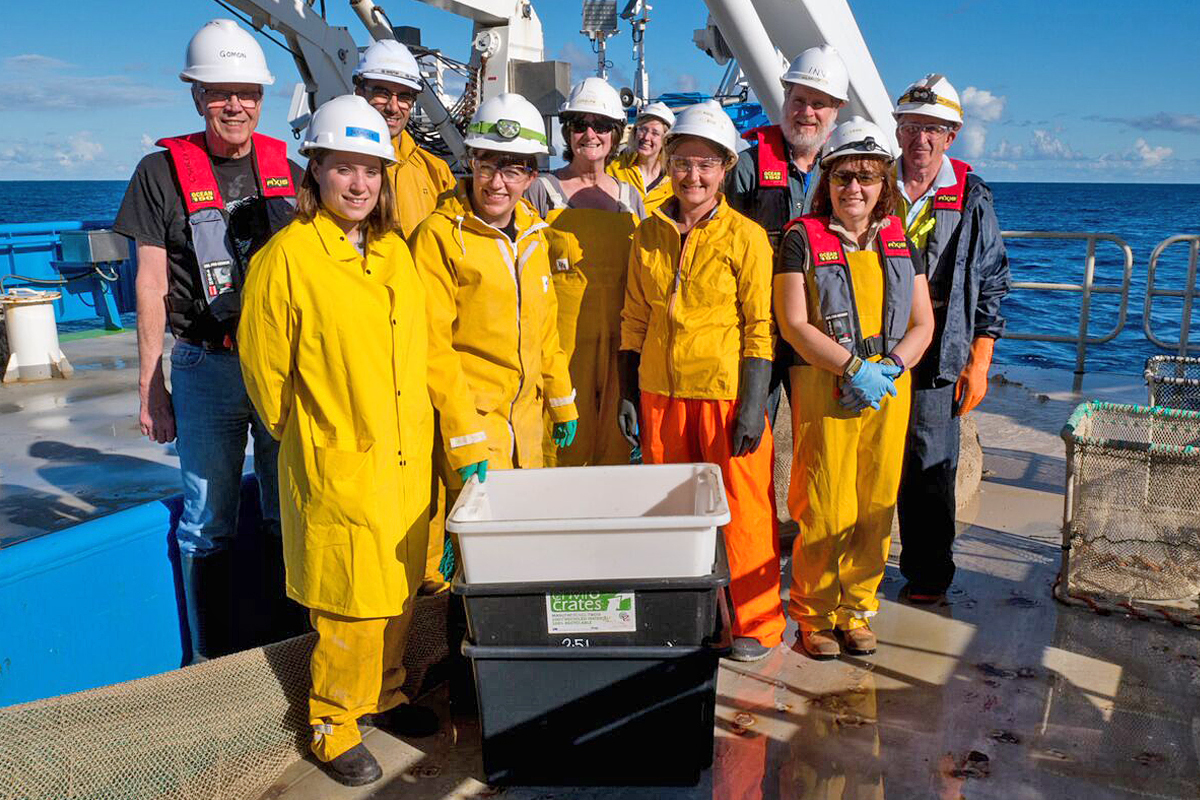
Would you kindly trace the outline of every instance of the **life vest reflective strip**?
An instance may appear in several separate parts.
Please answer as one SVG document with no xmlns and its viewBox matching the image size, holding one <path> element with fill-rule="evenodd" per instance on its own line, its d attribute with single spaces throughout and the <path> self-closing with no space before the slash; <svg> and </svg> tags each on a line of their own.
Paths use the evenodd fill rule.
<svg viewBox="0 0 1200 800">
<path fill-rule="evenodd" d="M 757 143 L 758 165 L 757 179 L 759 188 L 788 188 L 788 162 L 784 140 L 780 127 L 775 124 L 757 128 L 743 134 L 743 138 Z"/>
<path fill-rule="evenodd" d="M 863 358 L 887 354 L 907 333 L 913 298 L 914 269 L 902 221 L 897 216 L 889 216 L 888 223 L 878 234 L 882 246 L 885 289 L 885 302 L 882 334 L 865 338 L 861 331 L 848 261 L 840 239 L 829 228 L 830 218 L 807 215 L 790 221 L 785 231 L 800 223 L 803 227 L 808 241 L 811 258 L 811 274 L 818 296 L 818 303 L 825 332 L 840 345 Z"/>
<path fill-rule="evenodd" d="M 166 149 L 179 184 L 188 220 L 189 230 L 199 266 L 203 295 L 197 306 L 207 306 L 217 320 L 224 321 L 235 318 L 241 310 L 236 298 L 241 286 L 244 266 L 230 247 L 227 212 L 207 150 L 204 132 L 160 139 L 156 144 Z M 259 193 L 265 199 L 283 199 L 289 210 L 295 206 L 295 190 L 284 142 L 254 133 L 252 150 Z M 290 214 L 274 213 L 268 204 L 268 214 L 272 229 L 276 231 Z"/>
<path fill-rule="evenodd" d="M 934 195 L 931 209 L 933 217 L 934 225 L 925 243 L 925 252 L 930 279 L 936 270 L 941 256 L 954 232 L 960 224 L 967 193 L 967 175 L 972 169 L 969 164 L 955 159 L 950 159 L 956 181 L 955 185 L 938 189 Z"/>
</svg>

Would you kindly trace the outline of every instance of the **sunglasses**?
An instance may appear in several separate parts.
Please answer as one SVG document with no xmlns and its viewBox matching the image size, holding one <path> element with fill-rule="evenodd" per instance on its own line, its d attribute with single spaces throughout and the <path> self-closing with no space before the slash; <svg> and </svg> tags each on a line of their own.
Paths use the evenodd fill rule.
<svg viewBox="0 0 1200 800">
<path fill-rule="evenodd" d="M 565 126 L 569 132 L 577 134 L 586 132 L 589 128 L 597 134 L 602 134 L 616 131 L 619 126 L 614 121 L 602 118 L 587 116 L 574 116 L 564 121 Z"/>
<path fill-rule="evenodd" d="M 873 171 L 837 170 L 830 174 L 830 184 L 841 187 L 848 186 L 851 182 L 856 180 L 860 186 L 869 186 L 881 183 L 884 179 L 884 175 Z"/>
</svg>

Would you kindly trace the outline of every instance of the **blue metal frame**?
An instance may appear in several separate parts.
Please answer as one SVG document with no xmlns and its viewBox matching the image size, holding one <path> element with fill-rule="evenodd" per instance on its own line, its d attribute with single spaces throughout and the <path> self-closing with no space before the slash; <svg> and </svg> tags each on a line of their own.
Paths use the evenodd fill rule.
<svg viewBox="0 0 1200 800">
<path fill-rule="evenodd" d="M 131 258 L 123 262 L 101 265 L 104 272 L 117 280 L 101 275 L 93 264 L 76 264 L 62 261 L 61 233 L 65 231 L 91 230 L 111 227 L 112 221 L 53 221 L 32 223 L 13 223 L 0 225 L 0 278 L 5 289 L 15 286 L 61 291 L 63 297 L 54 304 L 58 322 L 80 322 L 99 318 L 108 330 L 121 330 L 120 314 L 137 310 L 134 284 L 136 273 L 136 255 L 131 247 Z"/>
</svg>

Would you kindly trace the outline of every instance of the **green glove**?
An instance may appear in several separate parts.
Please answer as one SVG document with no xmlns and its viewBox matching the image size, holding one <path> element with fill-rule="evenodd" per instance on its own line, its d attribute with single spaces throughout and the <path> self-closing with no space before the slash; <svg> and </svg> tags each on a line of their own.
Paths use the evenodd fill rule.
<svg viewBox="0 0 1200 800">
<path fill-rule="evenodd" d="M 465 484 L 473 474 L 477 477 L 480 483 L 484 482 L 486 478 L 488 461 L 484 460 L 471 464 L 467 465 L 456 470 Z"/>
<path fill-rule="evenodd" d="M 552 430 L 552 438 L 559 449 L 569 447 L 574 441 L 578 425 L 578 419 L 565 422 L 555 423 Z"/>
</svg>

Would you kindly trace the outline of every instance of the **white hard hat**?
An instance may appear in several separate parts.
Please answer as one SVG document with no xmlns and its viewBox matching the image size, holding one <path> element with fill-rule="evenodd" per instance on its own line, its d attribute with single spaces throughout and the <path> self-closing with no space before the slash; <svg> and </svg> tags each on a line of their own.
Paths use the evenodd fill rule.
<svg viewBox="0 0 1200 800">
<path fill-rule="evenodd" d="M 478 108 L 469 125 L 464 143 L 466 147 L 491 151 L 530 155 L 549 153 L 543 118 L 535 107 L 525 97 L 515 93 L 503 93 L 486 101 Z"/>
<path fill-rule="evenodd" d="M 205 24 L 190 40 L 187 48 L 185 69 L 178 75 L 182 81 L 213 84 L 220 83 L 241 83 L 269 85 L 274 83 L 274 78 L 268 69 L 263 51 L 253 36 L 230 19 L 215 19 Z"/>
<path fill-rule="evenodd" d="M 361 96 L 347 94 L 332 99 L 324 103 L 313 113 L 299 150 L 302 155 L 311 156 L 315 150 L 326 150 L 355 153 L 379 157 L 387 164 L 394 163 L 396 159 L 386 122 L 380 113 Z"/>
<path fill-rule="evenodd" d="M 669 128 L 675 124 L 676 118 L 675 114 L 665 103 L 659 102 L 654 102 L 647 105 L 640 110 L 635 121 L 639 124 L 648 119 L 656 119 L 661 121 Z"/>
<path fill-rule="evenodd" d="M 946 78 L 939 74 L 931 73 L 908 87 L 898 101 L 894 116 L 898 118 L 903 114 L 919 114 L 938 118 L 961 125 L 963 121 L 961 104 L 958 93 Z"/>
<path fill-rule="evenodd" d="M 364 78 L 395 82 L 418 91 L 422 89 L 419 67 L 416 60 L 405 45 L 393 39 L 386 39 L 373 42 L 363 53 L 353 74 L 355 78 Z"/>
<path fill-rule="evenodd" d="M 677 137 L 688 135 L 699 137 L 716 144 L 732 156 L 737 154 L 738 133 L 731 119 L 718 102 L 710 99 L 688 107 L 680 113 L 675 124 L 668 133 L 666 139 L 668 143 Z"/>
<path fill-rule="evenodd" d="M 849 155 L 883 156 L 890 162 L 894 157 L 885 134 L 876 124 L 857 115 L 836 126 L 826 143 L 820 162 L 823 168 L 836 158 Z"/>
<path fill-rule="evenodd" d="M 837 50 L 828 44 L 806 49 L 793 61 L 781 78 L 784 84 L 794 84 L 812 87 L 838 100 L 844 101 L 848 100 L 849 75 L 845 64 Z"/>
<path fill-rule="evenodd" d="M 572 86 L 567 98 L 559 110 L 560 115 L 572 113 L 593 114 L 611 119 L 623 124 L 626 120 L 626 114 L 617 90 L 604 80 L 598 77 L 588 77 Z"/>
</svg>

